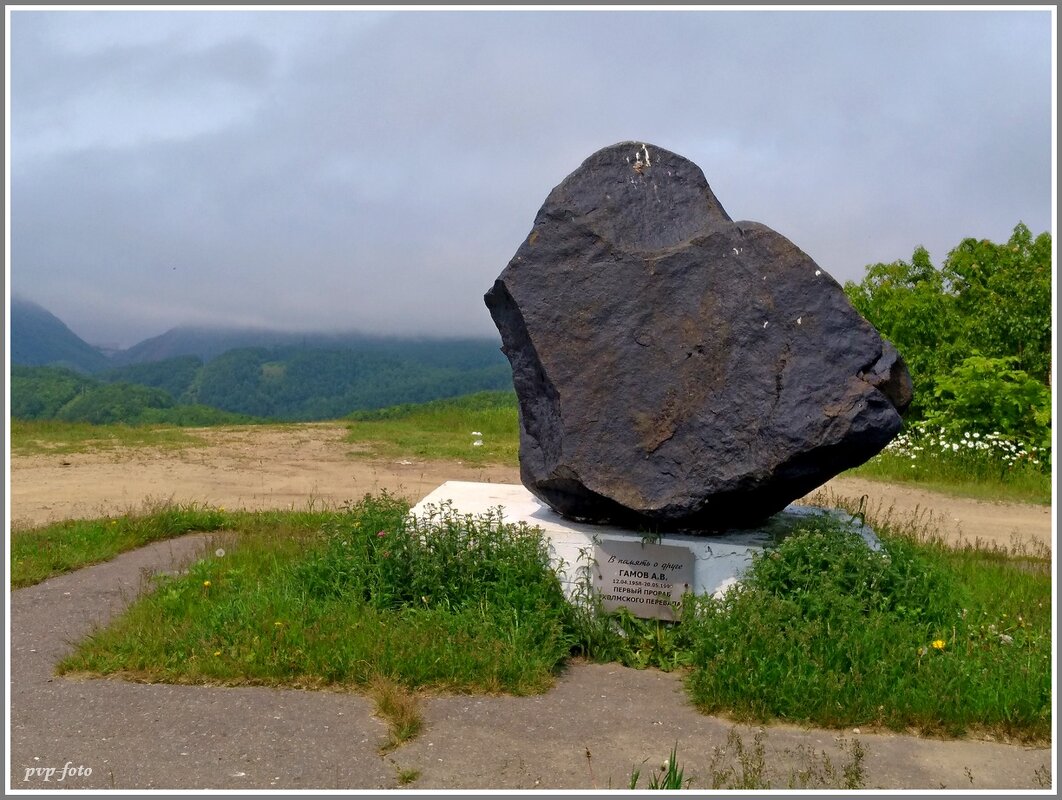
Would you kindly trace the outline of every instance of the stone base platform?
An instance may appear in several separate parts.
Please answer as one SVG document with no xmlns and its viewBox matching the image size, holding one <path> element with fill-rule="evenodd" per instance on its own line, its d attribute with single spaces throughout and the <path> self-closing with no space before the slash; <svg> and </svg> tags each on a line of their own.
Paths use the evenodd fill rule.
<svg viewBox="0 0 1062 800">
<path fill-rule="evenodd" d="M 656 536 L 611 526 L 579 523 L 565 519 L 541 502 L 522 485 L 448 481 L 423 498 L 410 512 L 419 518 L 426 516 L 429 506 L 438 507 L 447 502 L 456 512 L 478 516 L 500 509 L 505 522 L 542 528 L 549 545 L 551 561 L 569 597 L 575 592 L 580 575 L 585 575 L 596 545 L 614 542 L 640 544 L 644 541 L 688 548 L 694 556 L 693 580 L 690 589 L 693 593 L 719 595 L 740 580 L 755 554 L 776 545 L 800 519 L 813 515 L 831 515 L 844 522 L 861 535 L 872 550 L 880 549 L 880 543 L 872 530 L 843 512 L 793 504 L 772 517 L 761 528 L 737 530 L 705 536 L 664 532 Z"/>
</svg>

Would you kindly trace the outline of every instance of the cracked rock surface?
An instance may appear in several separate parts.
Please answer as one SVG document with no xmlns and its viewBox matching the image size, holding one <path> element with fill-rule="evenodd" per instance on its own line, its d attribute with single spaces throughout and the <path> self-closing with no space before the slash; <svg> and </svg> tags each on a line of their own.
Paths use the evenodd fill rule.
<svg viewBox="0 0 1062 800">
<path fill-rule="evenodd" d="M 900 355 L 850 304 L 838 283 L 789 240 L 760 223 L 732 221 L 712 192 L 701 170 L 687 159 L 647 143 L 625 142 L 597 151 L 549 194 L 530 232 L 485 297 L 511 364 L 519 402 L 521 479 L 527 488 L 562 515 L 578 520 L 649 528 L 708 532 L 756 524 L 834 476 L 874 456 L 896 435 L 912 395 L 910 378 Z"/>
</svg>

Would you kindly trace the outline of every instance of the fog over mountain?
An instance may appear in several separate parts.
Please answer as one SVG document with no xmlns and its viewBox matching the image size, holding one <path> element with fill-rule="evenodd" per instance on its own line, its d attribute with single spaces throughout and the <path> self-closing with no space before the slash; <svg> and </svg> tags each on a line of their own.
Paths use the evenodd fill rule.
<svg viewBox="0 0 1062 800">
<path fill-rule="evenodd" d="M 46 307 L 89 343 L 125 347 L 179 325 L 495 336 L 481 297 L 521 243 L 548 192 L 597 149 L 630 138 L 674 151 L 698 163 L 730 216 L 763 222 L 796 243 L 839 281 L 861 278 L 866 264 L 908 257 L 920 243 L 939 261 L 966 236 L 1004 241 L 1019 219 L 1036 232 L 1052 229 L 1052 17 L 1046 10 L 831 11 L 693 10 L 537 11 L 187 10 L 42 10 L 9 8 L 11 289 Z"/>
</svg>

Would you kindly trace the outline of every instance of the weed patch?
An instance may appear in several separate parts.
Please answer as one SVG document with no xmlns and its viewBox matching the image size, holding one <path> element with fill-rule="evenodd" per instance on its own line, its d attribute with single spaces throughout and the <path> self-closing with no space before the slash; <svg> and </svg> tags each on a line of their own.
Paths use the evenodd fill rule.
<svg viewBox="0 0 1062 800">
<path fill-rule="evenodd" d="M 884 549 L 878 554 L 864 548 L 856 537 L 822 519 L 769 554 L 755 559 L 746 583 L 720 600 L 691 599 L 682 619 L 693 655 L 689 687 L 694 702 L 705 712 L 726 712 L 751 720 L 781 719 L 825 726 L 878 725 L 902 731 L 915 726 L 925 732 L 956 736 L 983 725 L 1023 739 L 1049 736 L 1051 655 L 1050 580 L 973 550 L 953 552 L 939 546 L 920 545 L 904 537 L 882 535 Z"/>
<path fill-rule="evenodd" d="M 423 726 L 423 718 L 420 713 L 416 696 L 405 687 L 393 680 L 382 676 L 378 676 L 369 682 L 368 691 L 375 701 L 378 714 L 388 721 L 389 729 L 388 737 L 381 747 L 381 753 L 389 752 L 417 735 Z"/>
<path fill-rule="evenodd" d="M 571 649 L 565 627 L 567 603 L 548 564 L 541 538 L 534 532 L 502 525 L 499 519 L 460 517 L 445 508 L 429 523 L 411 521 L 405 503 L 383 495 L 334 514 L 319 533 L 299 539 L 274 536 L 243 537 L 231 553 L 202 559 L 181 576 L 157 576 L 155 591 L 139 600 L 110 628 L 95 633 L 58 667 L 62 671 L 120 674 L 173 682 L 278 685 L 372 687 L 384 676 L 404 688 L 433 687 L 457 691 L 504 691 L 520 694 L 541 691 L 552 684 L 553 672 Z"/>
<path fill-rule="evenodd" d="M 734 727 L 730 729 L 725 744 L 712 746 L 710 761 L 704 774 L 687 775 L 677 757 L 677 744 L 661 765 L 648 771 L 647 790 L 672 790 L 695 789 L 755 791 L 783 788 L 800 790 L 819 789 L 857 790 L 865 788 L 866 771 L 864 764 L 866 750 L 858 739 L 853 740 L 841 739 L 838 743 L 843 762 L 838 764 L 824 751 L 817 751 L 802 744 L 795 748 L 788 748 L 772 753 L 770 764 L 766 748 L 766 735 L 762 728 L 755 733 L 751 743 L 746 742 Z M 633 768 L 627 789 L 638 790 L 648 759 Z"/>
</svg>

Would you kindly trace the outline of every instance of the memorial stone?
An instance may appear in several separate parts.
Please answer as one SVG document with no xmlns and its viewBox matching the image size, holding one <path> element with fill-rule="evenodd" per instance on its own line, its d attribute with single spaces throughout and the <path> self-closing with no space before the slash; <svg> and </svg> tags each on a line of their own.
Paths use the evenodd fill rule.
<svg viewBox="0 0 1062 800">
<path fill-rule="evenodd" d="M 912 394 L 910 377 L 898 352 L 851 306 L 839 284 L 791 241 L 760 223 L 731 221 L 699 168 L 689 160 L 647 143 L 624 142 L 596 152 L 549 194 L 529 233 L 484 298 L 509 358 L 519 402 L 521 479 L 527 489 L 559 513 L 573 520 L 705 533 L 756 524 L 839 473 L 874 456 L 897 434 Z"/>
</svg>

